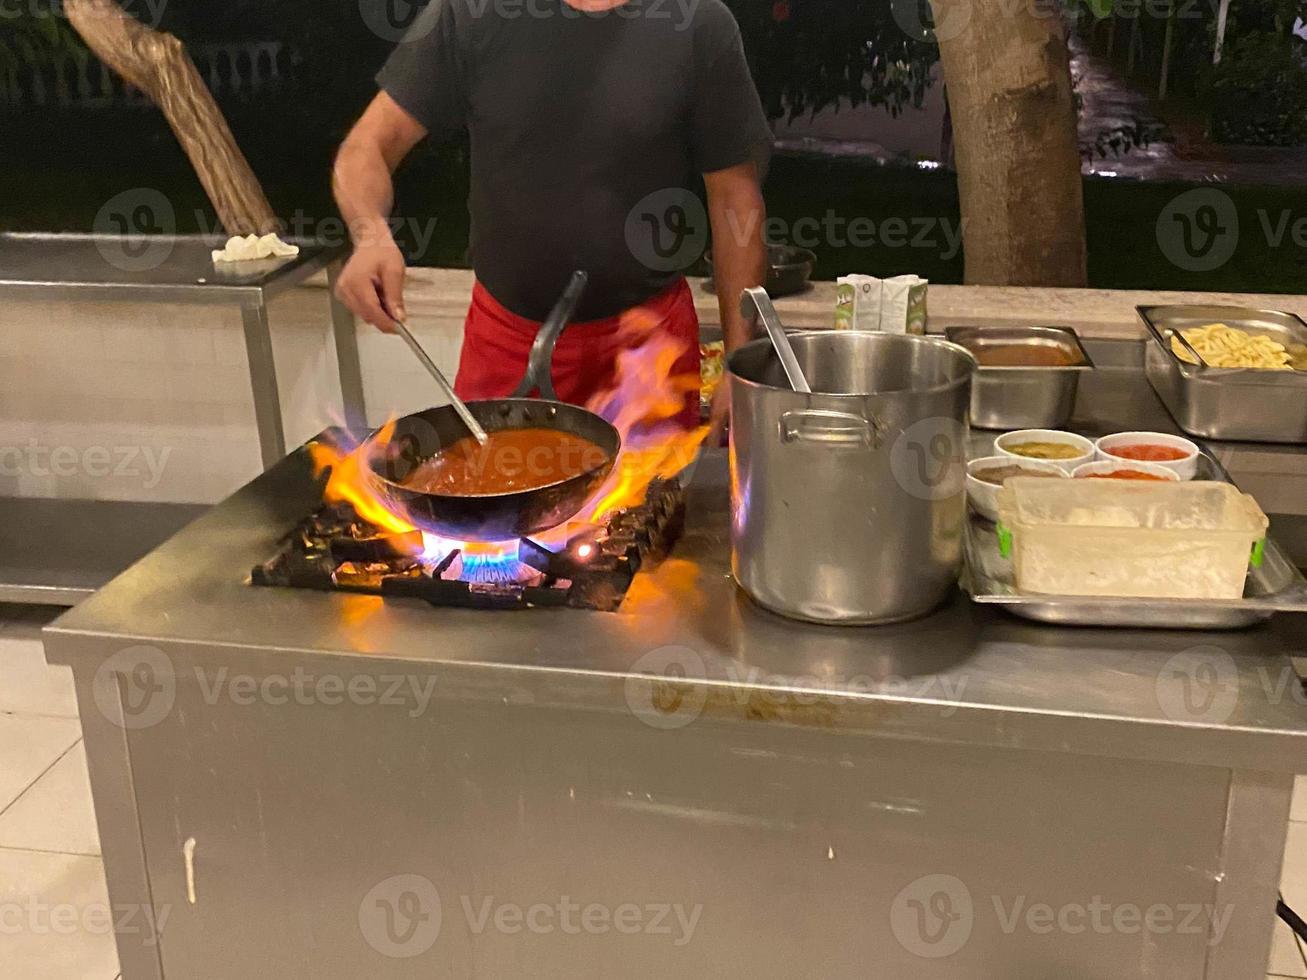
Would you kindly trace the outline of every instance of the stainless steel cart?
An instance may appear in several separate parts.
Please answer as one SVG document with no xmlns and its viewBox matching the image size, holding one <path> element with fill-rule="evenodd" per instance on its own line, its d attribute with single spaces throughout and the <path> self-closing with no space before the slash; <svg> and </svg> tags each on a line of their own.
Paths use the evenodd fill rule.
<svg viewBox="0 0 1307 980">
<path fill-rule="evenodd" d="M 264 469 L 286 456 L 285 434 L 268 317 L 268 302 L 324 268 L 332 285 L 347 248 L 301 241 L 299 256 L 215 267 L 210 252 L 221 244 L 203 235 L 121 237 L 93 234 L 0 233 L 0 298 L 239 306 L 241 310 L 256 425 Z M 5 519 L 3 547 L 0 551 L 0 600 L 71 604 L 90 594 L 205 509 L 195 505 L 76 500 L 38 500 L 11 498 L 0 500 Z M 366 425 L 362 375 L 352 315 L 332 295 L 330 309 L 345 419 L 351 427 Z"/>
</svg>

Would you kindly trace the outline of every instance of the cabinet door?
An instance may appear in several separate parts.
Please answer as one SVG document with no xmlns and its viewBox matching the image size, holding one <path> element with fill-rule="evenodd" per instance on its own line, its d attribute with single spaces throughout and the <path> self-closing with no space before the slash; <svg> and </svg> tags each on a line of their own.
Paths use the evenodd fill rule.
<svg viewBox="0 0 1307 980">
<path fill-rule="evenodd" d="M 274 683 L 248 695 L 242 681 L 211 675 L 178 681 L 175 706 L 159 724 L 129 733 L 154 903 L 168 913 L 161 942 L 166 977 L 467 978 L 866 977 L 871 962 L 878 976 L 964 979 L 996 976 L 1110 978 L 1139 975 L 1141 955 L 1155 980 L 1204 977 L 1209 935 L 1178 930 L 1151 934 L 1027 928 L 1027 908 L 1211 903 L 1220 871 L 1229 774 L 1221 770 L 865 737 L 771 721 L 721 722 L 705 717 L 674 731 L 649 726 L 628 710 L 572 711 L 537 706 L 507 677 L 476 697 L 415 673 L 399 697 L 282 697 Z M 965 885 L 971 918 L 963 943 L 946 957 L 931 957 L 937 929 L 905 942 L 905 923 L 939 897 L 911 892 L 925 878 Z M 194 838 L 192 904 L 184 852 Z M 392 683 L 381 665 L 374 668 L 377 693 Z M 1269 917 L 1270 909 L 1235 909 L 1235 916 Z"/>
</svg>

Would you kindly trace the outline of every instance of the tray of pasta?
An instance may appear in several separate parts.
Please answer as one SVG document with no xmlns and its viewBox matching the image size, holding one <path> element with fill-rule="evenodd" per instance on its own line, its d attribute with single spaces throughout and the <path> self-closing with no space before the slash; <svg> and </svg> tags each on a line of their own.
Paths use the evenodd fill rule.
<svg viewBox="0 0 1307 980">
<path fill-rule="evenodd" d="M 1179 426 L 1187 433 L 1209 439 L 1307 444 L 1307 323 L 1292 313 L 1227 306 L 1170 305 L 1136 307 L 1151 336 L 1145 354 L 1146 376 Z"/>
</svg>

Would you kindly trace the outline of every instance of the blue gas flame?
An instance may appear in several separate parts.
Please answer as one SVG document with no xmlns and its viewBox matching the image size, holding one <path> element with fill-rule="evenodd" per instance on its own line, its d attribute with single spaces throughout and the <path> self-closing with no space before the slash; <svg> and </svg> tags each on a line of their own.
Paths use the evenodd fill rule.
<svg viewBox="0 0 1307 980">
<path fill-rule="evenodd" d="M 423 532 L 424 549 L 422 558 L 434 562 L 438 562 L 455 550 L 460 551 L 461 569 L 460 579 L 471 582 L 511 584 L 531 577 L 535 574 L 534 570 L 519 561 L 517 542 L 505 542 L 500 546 L 469 545 L 462 541 L 450 539 L 428 532 Z"/>
</svg>

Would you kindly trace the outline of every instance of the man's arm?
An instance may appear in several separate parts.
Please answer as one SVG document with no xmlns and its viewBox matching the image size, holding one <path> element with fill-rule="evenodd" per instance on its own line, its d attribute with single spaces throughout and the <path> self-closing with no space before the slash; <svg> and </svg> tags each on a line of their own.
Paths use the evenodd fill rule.
<svg viewBox="0 0 1307 980">
<path fill-rule="evenodd" d="M 767 255 L 763 231 L 766 214 L 755 163 L 750 162 L 704 175 L 712 230 L 714 278 L 727 354 L 751 338 L 753 326 L 740 312 L 740 296 L 746 288 L 764 285 L 767 271 Z"/>
<path fill-rule="evenodd" d="M 393 204 L 393 173 L 415 145 L 427 135 L 427 130 L 383 91 L 378 94 L 340 147 L 333 170 L 333 191 L 354 243 L 354 251 L 337 281 L 337 297 L 358 316 L 385 332 L 392 332 L 391 317 L 405 319 L 403 289 L 406 264 L 402 253 L 394 240 L 387 220 Z"/>
<path fill-rule="evenodd" d="M 763 230 L 766 215 L 756 165 L 751 162 L 704 175 L 708 198 L 713 244 L 713 269 L 725 347 L 727 354 L 752 338 L 753 324 L 742 315 L 740 299 L 745 288 L 766 284 L 767 254 Z M 725 425 L 729 404 L 726 384 L 721 384 L 714 398 L 711 419 L 712 429 L 708 437 L 709 443 L 715 445 L 720 441 Z"/>
</svg>

